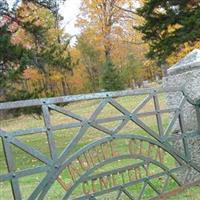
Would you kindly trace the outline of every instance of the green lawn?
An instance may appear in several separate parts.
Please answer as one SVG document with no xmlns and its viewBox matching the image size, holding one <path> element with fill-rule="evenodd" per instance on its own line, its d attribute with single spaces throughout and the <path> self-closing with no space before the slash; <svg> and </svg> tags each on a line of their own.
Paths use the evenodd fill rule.
<svg viewBox="0 0 200 200">
<path fill-rule="evenodd" d="M 37 127 L 43 127 L 44 125 L 43 119 L 33 116 L 22 116 L 19 117 L 1 121 L 0 126 L 3 130 L 13 132 L 11 131 Z M 40 151 L 50 158 L 50 155 L 46 135 L 45 133 L 40 133 L 38 134 L 29 135 L 17 137 L 18 139 Z M 17 170 L 20 170 L 42 165 L 42 162 L 28 155 L 18 148 L 13 145 L 12 148 L 13 155 L 16 165 Z M 99 100 L 94 100 L 90 101 L 85 101 L 76 103 L 72 103 L 65 106 L 68 110 L 87 118 L 91 116 L 98 104 Z M 79 129 L 80 128 L 73 128 L 69 129 L 58 130 L 54 132 L 55 141 L 58 155 L 62 152 L 65 147 L 74 136 Z M 45 174 L 43 173 L 25 177 L 19 179 L 23 199 L 26 199 Z M 72 148 L 71 154 L 87 144 L 105 137 L 106 135 L 99 131 L 93 128 L 89 128 L 83 137 L 73 149 Z M 130 111 L 144 99 L 144 96 L 136 96 L 132 97 L 124 97 L 115 99 Z M 199 187 L 192 187 L 192 188 L 176 196 L 169 198 L 170 200 L 181 199 L 185 200 L 187 199 L 198 200 L 200 195 L 200 191 Z M 147 136 L 148 134 L 140 128 L 131 122 L 130 122 L 118 133 L 121 134 L 129 133 Z M 59 199 L 65 192 L 59 183 L 55 182 L 45 199 Z M 51 122 L 53 126 L 60 124 L 71 122 L 75 122 L 75 120 L 53 111 L 51 114 Z M 12 200 L 11 189 L 8 182 L 0 182 L 0 199 L 5 200 Z M 95 173 L 97 174 L 113 168 L 113 164 L 116 167 L 121 167 L 130 164 L 139 162 L 136 160 L 124 160 L 109 164 L 99 169 Z M 104 117 L 119 116 L 122 114 L 110 105 L 107 105 L 97 117 L 99 119 Z M 114 144 L 115 151 L 118 153 L 128 152 L 128 143 L 127 139 L 122 141 L 116 141 Z M 141 118 L 142 121 L 154 130 L 157 131 L 156 121 L 156 117 L 153 116 L 149 117 L 145 117 Z M 1 174 L 6 174 L 6 168 L 1 141 L 0 143 L 0 168 Z M 169 156 L 165 154 L 164 164 L 170 166 L 176 166 L 174 160 Z M 153 111 L 153 101 L 150 101 L 140 112 L 148 112 Z M 71 182 L 69 174 L 65 171 L 60 175 L 67 185 Z M 164 130 L 167 126 L 169 121 L 169 114 L 163 114 L 162 118 Z M 162 95 L 159 97 L 161 109 L 166 108 L 165 97 L 166 96 Z M 145 191 L 144 199 L 148 199 L 153 195 L 153 191 L 150 188 Z M 137 187 L 129 188 L 136 196 L 143 185 L 138 184 Z M 110 129 L 117 125 L 119 121 L 115 122 L 112 122 L 101 124 Z M 108 195 L 99 199 L 114 199 L 116 193 L 111 193 Z M 164 181 L 163 176 L 159 181 L 153 183 L 158 189 Z M 83 191 L 80 186 L 73 195 L 75 196 Z M 169 184 L 169 189 L 174 187 L 175 184 L 172 180 Z M 154 165 L 152 168 L 152 173 L 158 172 Z M 147 148 L 147 144 L 143 144 L 143 149 Z M 123 194 L 120 199 L 127 199 Z"/>
</svg>

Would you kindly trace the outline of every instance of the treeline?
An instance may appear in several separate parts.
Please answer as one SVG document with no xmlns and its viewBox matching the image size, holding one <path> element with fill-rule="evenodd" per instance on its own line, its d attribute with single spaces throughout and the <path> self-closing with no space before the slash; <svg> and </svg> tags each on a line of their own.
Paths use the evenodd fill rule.
<svg viewBox="0 0 200 200">
<path fill-rule="evenodd" d="M 76 38 L 75 44 L 70 45 L 71 37 L 60 25 L 63 19 L 58 11 L 63 1 L 55 0 L 47 1 L 43 0 L 15 1 L 11 10 L 6 0 L 2 0 L 0 4 L 0 87 L 1 101 L 5 101 L 32 98 L 45 97 L 80 93 L 101 91 L 118 90 L 129 88 L 140 87 L 143 80 L 148 80 L 152 81 L 163 76 L 163 68 L 172 64 L 178 60 L 191 50 L 200 46 L 199 5 L 199 1 L 159 1 L 151 0 L 147 1 L 137 0 L 99 0 L 95 1 L 83 0 L 81 2 L 80 12 L 77 18 L 76 25 L 80 28 L 81 32 Z"/>
<path fill-rule="evenodd" d="M 35 89 L 30 91 L 24 86 L 24 80 L 31 78 L 33 80 L 38 80 L 42 73 L 46 81 L 48 80 L 52 71 L 58 71 L 62 74 L 68 71 L 71 72 L 73 67 L 75 64 L 72 60 L 69 49 L 69 44 L 70 38 L 59 26 L 61 17 L 58 13 L 59 5 L 52 1 L 52 5 L 43 1 L 23 1 L 19 3 L 19 5 L 14 4 L 13 10 L 10 10 L 6 1 L 0 4 L 1 19 L 0 28 L 0 54 L 1 70 L 0 79 L 1 97 L 3 101 L 20 99 L 41 97 L 46 89 L 48 89 L 48 82 L 44 81 L 44 87 Z M 36 70 L 32 75 L 30 74 L 35 70 Z M 50 97 L 52 95 L 49 91 Z"/>
<path fill-rule="evenodd" d="M 143 66 L 145 61 L 144 52 L 146 48 L 144 44 L 137 48 L 132 36 L 128 37 L 128 30 L 131 25 L 131 20 L 127 20 L 130 16 L 120 9 L 115 9 L 114 5 L 112 1 L 108 2 L 100 1 L 97 10 L 93 10 L 95 6 L 86 1 L 82 1 L 83 7 L 77 20 L 77 24 L 82 30 L 81 35 L 77 37 L 77 42 L 72 48 L 69 44 L 71 39 L 59 25 L 62 19 L 58 12 L 60 5 L 58 1 L 53 1 L 50 5 L 44 1 L 23 1 L 17 4 L 10 10 L 6 1 L 0 4 L 1 14 L 1 19 L 0 30 L 1 34 L 0 43 L 1 66 L 0 83 L 2 96 L 0 100 L 4 101 L 47 96 L 64 95 L 86 92 L 92 92 L 104 90 L 117 90 L 129 87 L 133 87 L 134 84 L 140 86 L 140 82 L 144 79 L 154 79 L 156 75 L 160 75 L 159 69 L 154 67 L 150 74 Z M 89 10 L 87 14 L 90 18 L 89 22 L 84 21 L 83 16 L 86 9 Z M 127 1 L 118 1 L 119 5 L 123 6 Z M 141 40 L 139 33 L 134 33 L 138 35 L 138 41 Z M 120 26 L 122 22 L 126 24 Z"/>
</svg>

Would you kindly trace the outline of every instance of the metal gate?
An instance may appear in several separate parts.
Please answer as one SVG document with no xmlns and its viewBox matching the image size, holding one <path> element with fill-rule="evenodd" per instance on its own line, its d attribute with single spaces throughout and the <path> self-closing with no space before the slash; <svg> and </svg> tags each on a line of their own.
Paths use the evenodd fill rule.
<svg viewBox="0 0 200 200">
<path fill-rule="evenodd" d="M 37 199 L 136 199 L 149 199 L 155 197 L 162 197 L 173 193 L 175 189 L 187 186 L 191 171 L 200 174 L 200 165 L 193 160 L 188 144 L 189 139 L 199 136 L 199 132 L 186 132 L 184 128 L 184 123 L 182 109 L 188 102 L 192 103 L 186 98 L 181 90 L 167 91 L 160 89 L 143 89 L 125 91 L 100 93 L 30 100 L 2 103 L 0 105 L 0 111 L 4 110 L 34 107 L 40 108 L 43 114 L 44 126 L 17 130 L 7 131 L 1 127 L 0 134 L 4 154 L 8 172 L 0 175 L 0 183 L 9 181 L 11 185 L 13 198 L 17 200 L 23 199 L 22 194 L 24 189 L 21 186 L 20 178 L 26 177 L 43 173 L 45 174 L 38 182 L 26 198 L 30 200 Z M 33 166 L 22 169 L 17 169 L 14 157 L 19 155 L 14 154 L 12 148 L 14 146 L 41 162 L 38 166 Z M 42 132 L 46 134 L 50 157 L 41 151 L 24 142 L 23 137 L 30 136 L 29 141 L 34 136 Z M 71 129 L 72 128 L 77 128 L 77 132 L 72 134 L 70 141 L 68 141 L 62 151 L 58 152 L 55 136 L 56 131 Z M 183 94 L 178 107 L 168 108 L 166 104 L 163 109 L 161 101 L 170 93 L 178 92 Z M 92 100 L 96 102 L 91 105 L 97 106 L 88 118 L 84 116 L 84 112 L 77 114 L 76 107 L 83 102 Z M 70 119 L 56 125 L 52 122 L 53 112 L 57 112 Z M 52 198 L 48 194 L 54 184 L 58 184 L 62 189 L 62 195 Z M 107 108 L 114 110 L 119 114 L 113 113 L 107 117 L 101 114 Z M 90 128 L 91 130 L 92 140 L 84 138 Z M 163 123 L 163 114 L 169 114 L 169 121 Z M 68 105 L 74 102 L 73 107 L 75 111 L 68 109 Z M 71 132 L 64 132 L 63 142 Z M 132 129 L 127 128 L 127 124 L 131 124 L 135 127 Z M 123 101 L 119 99 L 126 98 L 126 105 L 123 105 Z M 132 102 L 135 102 L 133 108 L 129 108 Z M 155 116 L 155 123 L 149 123 Z M 98 130 L 98 136 L 94 137 L 96 133 Z M 171 134 L 178 131 L 178 134 Z M 178 141 L 180 148 L 177 148 Z M 152 108 L 148 107 L 148 103 Z M 81 139 L 83 141 L 80 146 Z"/>
</svg>

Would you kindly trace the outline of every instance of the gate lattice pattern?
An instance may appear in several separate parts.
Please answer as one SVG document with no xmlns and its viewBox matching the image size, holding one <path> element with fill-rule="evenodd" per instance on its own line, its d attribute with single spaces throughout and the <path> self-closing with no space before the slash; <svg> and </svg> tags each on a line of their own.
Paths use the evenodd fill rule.
<svg viewBox="0 0 200 200">
<path fill-rule="evenodd" d="M 7 168 L 7 173 L 0 173 L 0 182 L 5 183 L 9 181 L 12 189 L 12 195 L 15 200 L 26 199 L 130 199 L 147 199 L 165 194 L 174 188 L 181 187 L 188 182 L 191 171 L 200 172 L 200 165 L 193 160 L 189 149 L 188 140 L 198 136 L 199 132 L 186 132 L 184 126 L 184 117 L 183 108 L 188 102 L 186 97 L 182 95 L 179 106 L 172 108 L 167 108 L 166 104 L 163 109 L 160 99 L 164 99 L 164 94 L 169 94 L 174 92 L 181 93 L 181 90 L 167 91 L 160 89 L 146 89 L 144 90 L 136 90 L 80 95 L 42 99 L 3 103 L 0 104 L 0 110 L 4 110 L 33 107 L 35 106 L 41 108 L 43 114 L 44 126 L 40 127 L 29 128 L 20 130 L 7 131 L 4 125 L 0 130 L 0 135 Z M 13 146 L 36 160 L 36 164 L 21 169 L 16 166 L 16 156 L 21 156 L 13 153 Z M 27 197 L 22 196 L 23 188 L 21 185 L 20 179 L 34 175 L 38 180 L 36 186 L 31 189 L 30 193 Z M 47 141 L 42 143 L 41 147 L 47 143 L 50 156 L 43 151 L 36 147 L 31 146 L 26 142 L 32 140 L 32 136 L 39 138 L 40 132 L 47 137 Z M 85 116 L 83 112 L 78 114 L 76 112 L 76 108 L 79 104 L 85 106 L 80 101 L 92 101 L 91 105 L 95 108 L 91 115 Z M 58 150 L 58 145 L 56 141 L 56 136 L 62 135 L 62 139 L 64 146 L 62 151 Z M 51 198 L 49 193 L 55 184 L 57 191 L 60 186 L 59 193 L 56 197 Z M 54 113 L 58 113 L 63 117 L 56 126 L 53 122 Z M 162 115 L 169 114 L 169 119 L 167 122 Z M 123 98 L 127 98 L 128 104 L 123 105 Z M 179 134 L 173 135 L 172 132 L 177 132 L 178 129 Z M 72 109 L 68 109 L 68 105 L 73 105 Z M 179 150 L 174 146 L 179 143 Z M 155 123 L 150 122 L 155 117 Z M 41 173 L 45 176 L 36 176 Z M 105 115 L 110 112 L 110 116 Z M 27 136 L 29 140 L 24 140 Z M 86 112 L 87 108 L 83 111 Z"/>
</svg>

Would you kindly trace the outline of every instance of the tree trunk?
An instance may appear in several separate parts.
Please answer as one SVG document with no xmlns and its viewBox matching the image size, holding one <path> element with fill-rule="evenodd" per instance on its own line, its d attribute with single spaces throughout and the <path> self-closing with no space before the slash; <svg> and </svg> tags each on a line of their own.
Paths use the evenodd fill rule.
<svg viewBox="0 0 200 200">
<path fill-rule="evenodd" d="M 162 76 L 165 77 L 167 76 L 167 72 L 168 66 L 166 63 L 165 63 L 161 64 L 161 66 Z"/>
<path fill-rule="evenodd" d="M 62 85 L 63 91 L 63 95 L 67 95 L 66 85 L 64 80 L 62 79 L 61 83 Z"/>
</svg>

